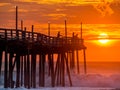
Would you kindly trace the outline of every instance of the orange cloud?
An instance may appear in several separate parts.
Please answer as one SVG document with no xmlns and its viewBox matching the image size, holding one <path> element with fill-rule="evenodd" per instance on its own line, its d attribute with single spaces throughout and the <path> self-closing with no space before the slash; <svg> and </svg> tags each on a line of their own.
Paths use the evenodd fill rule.
<svg viewBox="0 0 120 90">
<path fill-rule="evenodd" d="M 23 9 L 19 9 L 19 12 L 28 12 L 28 10 Z M 9 9 L 11 10 L 7 10 L 10 12 L 15 12 L 15 9 Z"/>
<path fill-rule="evenodd" d="M 56 20 L 60 18 L 65 18 L 66 16 L 66 14 L 58 14 L 52 13 L 54 14 L 48 14 L 43 16 L 53 17 L 51 18 L 54 20 Z"/>
<path fill-rule="evenodd" d="M 108 15 L 112 15 L 112 14 L 116 12 L 114 11 L 112 6 L 114 5 L 114 8 L 116 6 L 119 7 L 120 0 L 98 0 L 100 2 L 98 3 L 93 5 L 102 15 L 103 16 Z M 95 0 L 95 1 L 96 1 L 97 0 Z M 117 5 L 118 5 L 119 6 L 117 6 Z M 116 9 L 117 9 L 117 8 L 116 7 Z"/>
<path fill-rule="evenodd" d="M 67 6 L 72 6 L 87 5 L 93 5 L 96 10 L 101 13 L 102 16 L 109 15 L 113 14 L 114 12 L 110 6 L 112 4 L 110 3 L 117 2 L 117 0 L 39 0 L 41 1 L 37 0 L 16 0 L 14 1 L 27 2 L 33 2 L 39 4 L 62 4 L 62 3 L 66 5 Z"/>
<path fill-rule="evenodd" d="M 2 6 L 9 5 L 11 3 L 0 3 L 0 8 Z"/>
<path fill-rule="evenodd" d="M 108 2 L 101 2 L 101 3 L 94 5 L 92 6 L 94 6 L 96 10 L 100 12 L 102 16 L 110 15 L 114 13 L 114 12 L 110 6 L 110 3 Z"/>
</svg>

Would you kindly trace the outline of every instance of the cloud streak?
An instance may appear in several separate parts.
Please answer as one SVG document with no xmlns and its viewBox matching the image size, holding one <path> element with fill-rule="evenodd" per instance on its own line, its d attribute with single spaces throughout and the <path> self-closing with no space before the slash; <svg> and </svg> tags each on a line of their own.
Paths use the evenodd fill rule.
<svg viewBox="0 0 120 90">
<path fill-rule="evenodd" d="M 10 3 L 0 3 L 0 7 L 8 5 L 10 5 Z"/>
</svg>

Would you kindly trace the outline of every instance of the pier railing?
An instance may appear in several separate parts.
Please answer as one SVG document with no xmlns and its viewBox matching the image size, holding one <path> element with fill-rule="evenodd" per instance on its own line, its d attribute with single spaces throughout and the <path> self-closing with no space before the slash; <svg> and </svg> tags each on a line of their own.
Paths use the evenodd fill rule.
<svg viewBox="0 0 120 90">
<path fill-rule="evenodd" d="M 82 46 L 83 44 L 83 39 L 76 37 L 54 37 L 45 35 L 40 33 L 34 32 L 25 31 L 21 30 L 9 29 L 0 28 L 0 39 L 9 40 L 18 40 L 22 41 L 25 40 L 32 43 L 33 42 L 38 42 L 44 45 L 59 47 L 66 45 L 70 45 L 75 47 L 78 46 Z"/>
</svg>

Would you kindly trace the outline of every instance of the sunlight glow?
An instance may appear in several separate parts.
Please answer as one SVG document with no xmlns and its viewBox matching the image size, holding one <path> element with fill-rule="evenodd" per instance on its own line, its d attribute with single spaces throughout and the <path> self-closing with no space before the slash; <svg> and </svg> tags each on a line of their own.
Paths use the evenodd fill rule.
<svg viewBox="0 0 120 90">
<path fill-rule="evenodd" d="M 107 36 L 109 35 L 105 33 L 101 33 L 98 38 L 100 39 L 98 41 L 102 44 L 106 44 L 110 41 L 106 38 L 110 38 Z"/>
</svg>

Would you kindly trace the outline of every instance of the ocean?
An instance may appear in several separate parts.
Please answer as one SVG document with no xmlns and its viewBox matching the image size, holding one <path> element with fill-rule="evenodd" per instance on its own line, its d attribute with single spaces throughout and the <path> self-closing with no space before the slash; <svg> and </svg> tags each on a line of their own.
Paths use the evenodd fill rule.
<svg viewBox="0 0 120 90">
<path fill-rule="evenodd" d="M 120 62 L 87 62 L 87 73 L 90 74 L 96 74 L 109 75 L 116 74 L 120 74 Z M 81 63 L 81 67 L 83 67 L 83 65 L 85 64 Z M 84 69 L 80 68 L 83 69 L 81 71 Z"/>
<path fill-rule="evenodd" d="M 77 67 L 76 65 L 75 69 L 71 70 L 71 77 L 73 85 L 73 87 L 83 87 L 98 88 L 98 87 L 102 88 L 120 88 L 120 62 L 87 62 L 87 74 L 84 74 L 84 67 L 83 69 L 84 65 L 83 62 L 80 62 L 80 73 L 77 72 Z M 45 83 L 45 87 L 51 87 L 51 78 L 48 76 L 47 71 L 49 70 L 45 70 L 46 75 L 45 78 L 46 76 Z M 68 77 L 66 72 L 65 79 L 66 77 L 65 82 L 65 87 L 70 87 Z M 4 73 L 2 72 L 2 75 L 0 79 L 0 86 L 3 86 L 4 84 L 4 75 L 3 75 Z M 39 74 L 37 73 L 36 77 L 38 78 Z M 16 77 L 14 73 L 14 80 L 16 79 L 15 76 Z M 37 79 L 36 83 L 38 83 L 38 80 L 40 79 Z M 60 87 L 62 86 L 58 86 L 56 87 Z M 39 88 L 39 87 L 40 86 L 36 87 Z M 46 66 L 47 68 L 47 63 Z M 100 90 L 102 90 L 101 88 Z M 106 89 L 108 90 L 110 89 Z M 15 71 L 14 72 L 15 74 Z"/>
</svg>

